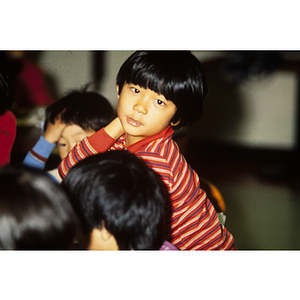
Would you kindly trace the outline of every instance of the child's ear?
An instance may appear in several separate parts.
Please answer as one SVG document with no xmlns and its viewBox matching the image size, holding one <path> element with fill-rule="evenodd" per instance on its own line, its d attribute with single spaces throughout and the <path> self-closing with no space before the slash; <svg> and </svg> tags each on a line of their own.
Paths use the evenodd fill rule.
<svg viewBox="0 0 300 300">
<path fill-rule="evenodd" d="M 104 220 L 102 220 L 101 229 L 98 229 L 100 233 L 100 236 L 103 241 L 107 241 L 111 236 L 110 232 L 106 229 Z"/>
<path fill-rule="evenodd" d="M 181 119 L 179 119 L 176 123 L 170 122 L 171 126 L 175 127 L 176 126 L 181 122 Z"/>
<path fill-rule="evenodd" d="M 119 98 L 119 85 L 116 85 L 117 94 L 118 100 Z"/>
<path fill-rule="evenodd" d="M 90 235 L 90 242 L 88 248 L 88 250 L 101 250 L 101 230 L 94 228 Z"/>
<path fill-rule="evenodd" d="M 96 228 L 93 229 L 90 236 L 90 242 L 88 248 L 88 250 L 119 250 L 117 243 L 113 235 L 104 227 L 102 229 Z"/>
<path fill-rule="evenodd" d="M 111 233 L 104 227 L 100 230 L 100 235 L 102 240 L 106 242 L 107 241 L 112 237 Z"/>
</svg>

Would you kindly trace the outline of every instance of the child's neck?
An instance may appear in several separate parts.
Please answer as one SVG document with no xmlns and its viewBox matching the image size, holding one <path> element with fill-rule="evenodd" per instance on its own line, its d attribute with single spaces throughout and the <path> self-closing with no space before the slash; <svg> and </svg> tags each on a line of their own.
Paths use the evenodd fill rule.
<svg viewBox="0 0 300 300">
<path fill-rule="evenodd" d="M 126 132 L 125 134 L 125 144 L 127 148 L 132 145 L 144 139 L 146 138 L 144 137 L 137 137 L 129 135 Z"/>
</svg>

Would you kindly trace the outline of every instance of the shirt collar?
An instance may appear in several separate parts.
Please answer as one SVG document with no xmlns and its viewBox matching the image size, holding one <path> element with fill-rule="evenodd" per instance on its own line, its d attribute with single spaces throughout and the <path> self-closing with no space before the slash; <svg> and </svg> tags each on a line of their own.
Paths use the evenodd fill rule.
<svg viewBox="0 0 300 300">
<path fill-rule="evenodd" d="M 157 139 L 158 139 L 172 135 L 174 131 L 171 126 L 169 126 L 160 132 L 155 135 L 148 137 L 138 142 L 131 145 L 127 148 L 129 152 L 135 153 L 137 152 L 145 146 L 149 144 L 151 142 Z"/>
</svg>

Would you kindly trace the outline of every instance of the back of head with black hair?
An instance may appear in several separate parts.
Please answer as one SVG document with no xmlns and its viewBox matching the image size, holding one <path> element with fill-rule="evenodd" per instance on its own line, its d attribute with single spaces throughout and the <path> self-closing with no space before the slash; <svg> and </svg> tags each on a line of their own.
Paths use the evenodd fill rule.
<svg viewBox="0 0 300 300">
<path fill-rule="evenodd" d="M 0 169 L 0 249 L 21 250 L 50 250 L 69 249 L 75 237 L 78 225 L 77 222 L 77 217 L 72 207 L 66 194 L 61 187 L 57 184 L 44 173 L 35 169 L 30 169 L 23 167 L 4 167 Z"/>
<path fill-rule="evenodd" d="M 132 250 L 159 249 L 163 242 L 163 223 L 164 201 L 163 191 L 154 171 L 135 155 L 125 150 L 115 150 L 91 156 L 81 161 L 72 168 L 61 184 L 66 190 L 82 222 L 83 230 L 86 233 L 91 233 L 94 228 L 102 229 L 103 221 L 106 228 L 115 238 L 120 250 Z"/>
<path fill-rule="evenodd" d="M 172 120 L 175 123 L 180 120 L 179 126 L 190 125 L 202 116 L 203 108 L 203 102 L 207 92 L 207 88 L 203 66 L 195 56 L 189 51 L 136 51 L 127 59 L 121 67 L 117 76 L 116 82 L 119 87 L 119 93 L 121 93 L 122 88 L 125 83 L 138 85 L 143 88 L 148 88 L 159 94 L 162 94 L 167 100 L 171 100 L 176 105 L 177 110 Z"/>
<path fill-rule="evenodd" d="M 48 122 L 54 123 L 56 118 L 60 117 L 62 122 L 69 125 L 74 124 L 79 126 L 85 130 L 91 130 L 97 131 L 111 122 L 115 118 L 115 114 L 113 109 L 111 105 L 108 100 L 96 92 L 89 92 L 85 89 L 81 91 L 73 91 L 67 94 L 54 103 L 47 107 L 46 112 L 46 118 L 44 124 L 44 131 L 46 129 Z"/>
</svg>

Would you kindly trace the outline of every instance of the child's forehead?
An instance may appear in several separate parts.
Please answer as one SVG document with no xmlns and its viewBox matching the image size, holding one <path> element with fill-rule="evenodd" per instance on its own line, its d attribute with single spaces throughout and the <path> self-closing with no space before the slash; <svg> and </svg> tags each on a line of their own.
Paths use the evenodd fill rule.
<svg viewBox="0 0 300 300">
<path fill-rule="evenodd" d="M 86 130 L 79 126 L 79 125 L 72 123 L 71 124 L 67 124 L 64 130 L 63 129 L 62 136 L 63 138 L 68 137 L 72 137 L 84 134 L 86 134 L 91 133 L 89 132 L 93 130 Z"/>
</svg>

